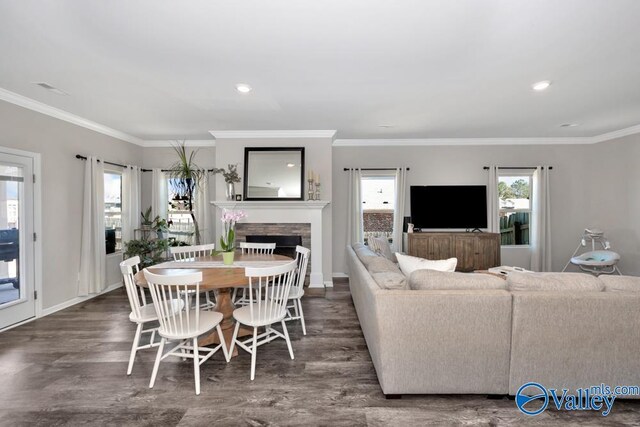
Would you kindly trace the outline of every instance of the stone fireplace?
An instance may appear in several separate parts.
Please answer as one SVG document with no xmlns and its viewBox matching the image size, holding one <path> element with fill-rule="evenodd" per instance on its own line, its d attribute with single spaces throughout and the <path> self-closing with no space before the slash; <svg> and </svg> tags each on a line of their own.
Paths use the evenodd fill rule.
<svg viewBox="0 0 640 427">
<path fill-rule="evenodd" d="M 248 217 L 236 225 L 236 238 L 241 241 L 246 240 L 246 236 L 300 236 L 302 240 L 302 245 L 311 249 L 311 256 L 309 264 L 310 278 L 310 287 L 325 287 L 323 272 L 323 232 L 322 209 L 329 203 L 325 201 L 244 201 L 240 202 L 228 201 L 214 201 L 210 203 L 221 209 L 228 209 L 243 210 L 247 213 Z M 330 286 L 330 276 L 327 280 Z"/>
<path fill-rule="evenodd" d="M 295 247 L 299 245 L 309 248 L 311 247 L 311 228 L 309 223 L 241 223 L 236 224 L 236 240 L 257 243 L 276 243 L 276 249 L 274 253 L 295 258 L 296 254 Z"/>
</svg>

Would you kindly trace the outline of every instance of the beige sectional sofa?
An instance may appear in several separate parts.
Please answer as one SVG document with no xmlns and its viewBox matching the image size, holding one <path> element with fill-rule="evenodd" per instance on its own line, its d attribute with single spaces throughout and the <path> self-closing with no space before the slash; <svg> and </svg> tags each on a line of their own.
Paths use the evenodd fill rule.
<svg viewBox="0 0 640 427">
<path fill-rule="evenodd" d="M 392 263 L 379 260 L 380 256 L 360 245 L 347 248 L 351 294 L 382 390 L 386 395 L 415 394 L 513 394 L 526 382 L 536 381 L 548 388 L 571 389 L 596 385 L 640 385 L 640 278 L 596 277 L 581 274 L 548 276 L 519 277 L 524 282 L 537 277 L 541 285 L 533 290 L 509 290 L 526 289 L 527 283 L 518 284 L 516 278 L 511 284 L 501 278 L 487 275 L 417 271 L 407 278 Z"/>
</svg>

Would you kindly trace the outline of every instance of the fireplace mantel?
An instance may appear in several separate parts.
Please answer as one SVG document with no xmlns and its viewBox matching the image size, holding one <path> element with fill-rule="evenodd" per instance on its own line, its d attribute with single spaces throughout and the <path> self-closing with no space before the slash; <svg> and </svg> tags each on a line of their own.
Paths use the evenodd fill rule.
<svg viewBox="0 0 640 427">
<path fill-rule="evenodd" d="M 210 202 L 217 207 L 228 209 L 306 209 L 316 209 L 321 210 L 330 202 L 326 201 L 317 201 L 312 201 L 214 201 Z"/>
<path fill-rule="evenodd" d="M 323 252 L 324 246 L 323 237 L 323 209 L 331 202 L 327 201 L 211 201 L 210 203 L 220 209 L 236 209 L 245 211 L 248 216 L 243 222 L 254 223 L 309 223 L 311 227 L 311 260 L 310 287 L 316 287 L 332 286 L 330 275 L 325 282 L 323 272 Z"/>
</svg>

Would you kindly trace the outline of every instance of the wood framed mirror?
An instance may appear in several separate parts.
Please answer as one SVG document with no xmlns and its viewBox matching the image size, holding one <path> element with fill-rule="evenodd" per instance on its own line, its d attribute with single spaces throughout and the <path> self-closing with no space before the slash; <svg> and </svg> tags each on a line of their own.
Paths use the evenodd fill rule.
<svg viewBox="0 0 640 427">
<path fill-rule="evenodd" d="M 251 201 L 275 201 L 279 200 L 298 201 L 304 200 L 304 186 L 305 152 L 304 147 L 245 147 L 244 160 L 244 200 Z"/>
</svg>

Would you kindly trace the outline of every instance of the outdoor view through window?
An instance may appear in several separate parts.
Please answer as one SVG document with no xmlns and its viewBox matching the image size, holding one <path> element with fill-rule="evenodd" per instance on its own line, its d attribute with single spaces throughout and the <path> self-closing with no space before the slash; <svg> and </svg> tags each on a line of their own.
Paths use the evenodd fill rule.
<svg viewBox="0 0 640 427">
<path fill-rule="evenodd" d="M 363 217 L 364 239 L 367 243 L 369 237 L 385 236 L 391 242 L 392 238 L 395 203 L 395 177 L 391 176 L 372 176 L 370 177 L 363 177 L 361 183 Z"/>
<path fill-rule="evenodd" d="M 531 183 L 532 179 L 531 175 L 505 175 L 499 177 L 498 189 L 500 208 L 499 212 L 500 222 L 501 245 L 529 245 L 530 241 L 531 201 Z"/>
</svg>

